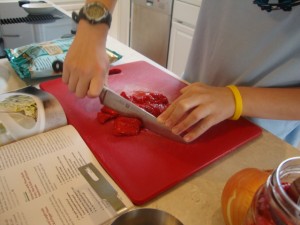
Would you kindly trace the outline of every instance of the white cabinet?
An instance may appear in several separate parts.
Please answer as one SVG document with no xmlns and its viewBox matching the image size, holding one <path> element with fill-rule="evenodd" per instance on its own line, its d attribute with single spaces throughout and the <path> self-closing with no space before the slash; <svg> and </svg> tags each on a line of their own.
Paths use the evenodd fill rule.
<svg viewBox="0 0 300 225">
<path fill-rule="evenodd" d="M 167 68 L 173 72 L 180 77 L 181 77 L 184 71 L 191 45 L 195 27 L 198 15 L 200 8 L 200 4 L 199 0 L 195 2 L 199 2 L 199 5 L 191 4 L 181 1 L 175 0 L 173 10 L 173 14 L 171 32 L 169 48 L 168 63 Z"/>
<path fill-rule="evenodd" d="M 182 77 L 181 76 L 183 72 L 187 61 L 188 55 L 193 37 L 194 29 L 180 23 L 176 22 L 172 22 L 171 36 L 170 41 L 169 47 L 168 68 L 170 70 L 180 77 Z"/>
<path fill-rule="evenodd" d="M 127 45 L 129 45 L 129 36 L 130 16 L 130 0 L 119 0 L 116 5 L 112 16 L 112 24 L 109 33 L 109 35 L 121 42 Z"/>
</svg>

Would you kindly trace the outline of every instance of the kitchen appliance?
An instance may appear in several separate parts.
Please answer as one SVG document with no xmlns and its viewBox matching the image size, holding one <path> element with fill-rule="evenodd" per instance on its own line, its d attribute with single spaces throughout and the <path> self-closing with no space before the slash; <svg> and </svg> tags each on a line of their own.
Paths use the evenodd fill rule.
<svg viewBox="0 0 300 225">
<path fill-rule="evenodd" d="M 4 48 L 10 48 L 12 49 L 29 44 L 52 40 L 66 36 L 74 35 L 76 31 L 76 25 L 71 18 L 53 7 L 40 7 L 41 2 L 38 7 L 31 7 L 30 9 L 35 12 L 34 15 L 30 14 L 22 7 L 21 1 L 19 2 L 0 2 L 0 58 L 6 58 Z M 26 0 L 27 10 L 30 2 Z"/>
<path fill-rule="evenodd" d="M 165 67 L 167 66 L 167 59 L 168 55 L 169 41 L 171 22 L 171 16 L 172 12 L 173 0 L 131 0 L 131 13 L 130 40 L 130 47 L 132 48 L 161 65 Z"/>
<path fill-rule="evenodd" d="M 59 78 L 41 83 L 40 88 L 54 95 L 61 103 L 67 117 L 68 123 L 74 126 L 104 168 L 135 205 L 141 205 L 169 189 L 191 175 L 207 166 L 251 140 L 261 135 L 261 128 L 243 118 L 237 121 L 227 120 L 213 127 L 194 142 L 186 144 L 169 139 L 143 128 L 138 136 L 118 137 L 113 134 L 113 119 L 104 124 L 97 123 L 97 114 L 103 106 L 97 98 L 92 99 L 87 97 L 82 99 L 77 98 Z M 180 90 L 187 84 L 144 61 L 138 61 L 113 67 L 112 70 L 121 72 L 108 76 L 108 86 L 117 93 L 134 91 L 138 90 L 145 91 L 155 91 L 160 90 L 171 102 L 180 95 Z"/>
</svg>

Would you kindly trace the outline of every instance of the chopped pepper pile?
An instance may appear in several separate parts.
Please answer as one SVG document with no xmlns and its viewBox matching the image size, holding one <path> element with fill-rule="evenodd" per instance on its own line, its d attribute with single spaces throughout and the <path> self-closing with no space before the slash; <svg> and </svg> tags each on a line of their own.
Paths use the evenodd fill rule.
<svg viewBox="0 0 300 225">
<path fill-rule="evenodd" d="M 104 124 L 108 121 L 114 119 L 113 134 L 117 136 L 130 136 L 139 134 L 143 126 L 142 121 L 138 118 L 126 117 L 121 115 L 114 110 L 106 106 L 102 106 L 101 110 L 97 115 L 97 119 L 99 123 Z M 135 104 L 141 108 L 142 108 L 156 117 L 157 117 L 169 106 L 169 102 L 166 96 L 162 95 L 164 94 L 150 92 L 140 91 L 136 91 L 129 95 L 125 92 L 121 92 L 121 96 L 127 99 Z"/>
<path fill-rule="evenodd" d="M 156 93 L 141 91 L 134 91 L 132 95 L 128 96 L 125 92 L 121 92 L 121 94 L 120 95 L 142 108 L 156 117 L 157 117 L 169 106 L 169 102 L 167 98 L 167 97 L 160 93 Z"/>
</svg>

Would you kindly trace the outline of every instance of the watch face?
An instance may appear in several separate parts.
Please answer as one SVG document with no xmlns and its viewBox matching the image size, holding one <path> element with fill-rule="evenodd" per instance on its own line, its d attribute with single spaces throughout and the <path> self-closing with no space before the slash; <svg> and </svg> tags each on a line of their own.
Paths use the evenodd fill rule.
<svg viewBox="0 0 300 225">
<path fill-rule="evenodd" d="M 86 16 L 90 18 L 89 19 L 99 20 L 100 19 L 104 16 L 106 12 L 104 8 L 100 7 L 101 6 L 94 4 L 96 5 L 90 5 L 90 6 L 86 8 Z"/>
<path fill-rule="evenodd" d="M 84 19 L 88 21 L 91 24 L 105 23 L 106 24 L 110 27 L 111 23 L 111 15 L 106 6 L 99 2 L 95 2 L 93 3 L 89 3 L 85 4 L 85 6 L 81 8 L 78 15 L 75 13 L 72 14 L 73 19 L 78 23 L 80 19 Z"/>
</svg>

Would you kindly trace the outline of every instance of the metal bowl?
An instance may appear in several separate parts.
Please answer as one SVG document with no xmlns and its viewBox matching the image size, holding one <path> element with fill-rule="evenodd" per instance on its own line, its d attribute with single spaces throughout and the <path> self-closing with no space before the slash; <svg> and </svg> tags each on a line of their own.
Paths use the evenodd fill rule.
<svg viewBox="0 0 300 225">
<path fill-rule="evenodd" d="M 146 208 L 141 208 L 139 209 L 135 209 L 127 212 L 116 218 L 111 225 L 183 225 L 183 223 L 181 222 L 176 218 L 170 214 L 164 211 L 156 209 Z"/>
</svg>

